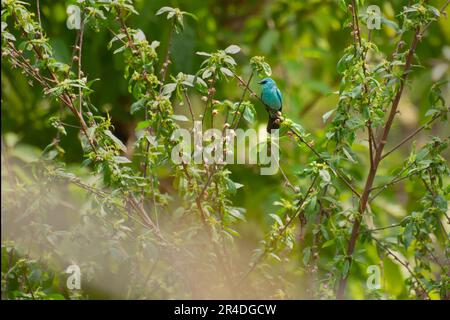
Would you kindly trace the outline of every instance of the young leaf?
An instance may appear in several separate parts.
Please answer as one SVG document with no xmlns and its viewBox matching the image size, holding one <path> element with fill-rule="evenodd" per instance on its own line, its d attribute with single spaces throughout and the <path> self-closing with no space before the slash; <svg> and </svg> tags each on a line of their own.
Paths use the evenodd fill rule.
<svg viewBox="0 0 450 320">
<path fill-rule="evenodd" d="M 134 114 L 145 107 L 145 104 L 146 100 L 142 98 L 132 104 L 130 110 L 130 114 Z"/>
<path fill-rule="evenodd" d="M 234 54 L 238 53 L 241 49 L 239 46 L 235 45 L 231 45 L 225 49 L 225 52 L 228 54 Z"/>
</svg>

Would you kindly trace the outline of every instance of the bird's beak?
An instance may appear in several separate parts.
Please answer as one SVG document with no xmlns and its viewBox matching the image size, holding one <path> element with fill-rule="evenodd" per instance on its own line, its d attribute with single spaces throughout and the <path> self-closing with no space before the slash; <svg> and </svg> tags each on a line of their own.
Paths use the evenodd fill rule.
<svg viewBox="0 0 450 320">
<path fill-rule="evenodd" d="M 257 83 L 261 85 L 263 80 L 262 80 Z"/>
</svg>

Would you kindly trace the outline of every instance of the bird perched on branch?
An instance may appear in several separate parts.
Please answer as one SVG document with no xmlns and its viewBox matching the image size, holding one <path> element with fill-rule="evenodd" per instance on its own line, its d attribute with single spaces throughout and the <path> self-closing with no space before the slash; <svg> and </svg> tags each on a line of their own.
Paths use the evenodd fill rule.
<svg viewBox="0 0 450 320">
<path fill-rule="evenodd" d="M 274 80 L 270 78 L 263 78 L 259 83 L 262 87 L 261 96 L 261 100 L 265 106 L 269 114 L 269 117 L 267 127 L 267 132 L 270 133 L 272 129 L 278 129 L 280 121 L 279 117 L 281 116 L 282 104 L 282 96 L 280 90 L 278 89 Z"/>
</svg>

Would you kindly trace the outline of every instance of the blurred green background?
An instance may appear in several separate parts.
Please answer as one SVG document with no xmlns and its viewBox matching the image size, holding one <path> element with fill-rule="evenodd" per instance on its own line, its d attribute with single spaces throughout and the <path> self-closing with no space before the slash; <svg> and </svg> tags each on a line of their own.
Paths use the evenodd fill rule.
<svg viewBox="0 0 450 320">
<path fill-rule="evenodd" d="M 236 57 L 239 72 L 246 79 L 249 74 L 249 58 L 256 55 L 265 56 L 273 71 L 273 76 L 283 94 L 284 102 L 283 113 L 300 124 L 316 138 L 323 138 L 325 125 L 322 120 L 322 115 L 336 106 L 338 96 L 332 93 L 338 89 L 340 80 L 335 65 L 352 41 L 349 28 L 345 28 L 347 14 L 339 8 L 338 1 L 318 0 L 290 1 L 251 0 L 195 1 L 175 1 L 135 0 L 135 7 L 140 14 L 129 17 L 128 24 L 143 31 L 149 41 L 156 40 L 161 42 L 158 53 L 165 52 L 170 25 L 163 17 L 154 15 L 161 6 L 177 7 L 197 15 L 198 21 L 186 16 L 184 33 L 174 35 L 172 50 L 173 63 L 168 71 L 174 76 L 179 72 L 193 74 L 198 70 L 203 58 L 195 54 L 196 50 L 210 52 L 236 43 L 243 49 Z M 110 112 L 117 137 L 126 143 L 133 140 L 135 126 L 140 117 L 130 115 L 129 110 L 133 100 L 127 89 L 127 81 L 123 76 L 123 59 L 105 47 L 112 35 L 105 29 L 99 31 L 88 28 L 85 32 L 83 65 L 89 79 L 101 78 L 93 87 L 92 103 L 105 113 Z M 4 66 L 2 61 L 2 86 L 1 125 L 2 139 L 9 133 L 14 133 L 22 144 L 43 150 L 55 136 L 55 130 L 48 122 L 49 118 L 59 114 L 60 104 L 43 96 L 40 86 L 31 87 L 20 71 Z M 423 123 L 427 107 L 427 93 L 433 82 L 450 78 L 450 19 L 441 19 L 430 27 L 416 52 L 425 68 L 416 69 L 400 105 L 400 116 L 394 126 L 389 143 L 393 145 L 408 133 Z M 249 253 L 270 228 L 271 220 L 267 214 L 277 210 L 273 203 L 283 196 L 281 175 L 261 176 L 256 166 L 231 166 L 234 180 L 244 185 L 234 200 L 236 205 L 246 208 L 248 224 L 241 224 L 240 229 L 249 244 Z M 64 1 L 42 0 L 41 5 L 43 24 L 58 59 L 70 64 L 72 48 L 77 32 L 66 28 L 66 6 L 76 1 Z M 387 213 L 385 224 L 414 207 L 414 186 L 407 183 L 404 189 L 394 189 L 383 194 L 384 202 L 379 204 Z M 66 152 L 64 161 L 75 168 L 83 159 L 77 129 L 67 128 L 68 135 L 60 142 Z M 292 146 L 282 149 L 281 165 L 289 176 L 293 176 L 306 163 L 302 151 Z M 372 37 L 383 53 L 394 52 L 397 40 L 391 27 L 382 23 L 382 28 L 373 32 Z M 379 5 L 384 16 L 393 21 L 407 1 L 366 1 L 366 5 L 372 4 Z M 238 100 L 241 94 L 234 81 L 220 83 L 216 96 L 221 99 Z M 399 166 L 411 149 L 407 145 L 393 155 L 390 164 Z M 432 130 L 432 134 L 444 136 L 450 133 L 449 127 L 437 123 Z M 259 121 L 258 125 L 265 126 L 266 114 L 261 106 L 255 101 Z M 445 1 L 429 1 L 439 9 Z M 76 120 L 70 116 L 65 121 L 76 126 Z M 255 91 L 260 92 L 254 78 L 251 86 Z M 450 88 L 447 84 L 444 94 L 448 101 Z M 365 171 L 354 171 L 355 176 L 365 175 Z M 413 195 L 407 199 L 404 190 L 409 190 Z M 428 133 L 418 138 L 420 144 Z M 361 297 L 362 293 L 355 292 L 355 297 Z"/>
</svg>

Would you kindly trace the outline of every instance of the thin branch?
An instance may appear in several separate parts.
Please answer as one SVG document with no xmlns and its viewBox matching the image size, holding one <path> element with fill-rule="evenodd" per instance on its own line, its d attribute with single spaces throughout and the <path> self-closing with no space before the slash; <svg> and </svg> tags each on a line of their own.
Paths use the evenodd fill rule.
<svg viewBox="0 0 450 320">
<path fill-rule="evenodd" d="M 175 23 L 173 19 L 172 23 L 172 27 L 170 28 L 166 53 L 162 68 L 161 69 L 161 80 L 160 95 L 162 91 L 162 90 L 166 77 L 169 65 L 171 64 L 170 57 L 171 53 L 170 48 L 172 44 L 173 32 L 175 27 Z"/>
<path fill-rule="evenodd" d="M 200 213 L 200 217 L 203 224 L 207 229 L 208 227 L 207 218 L 206 213 L 205 213 L 201 203 L 201 199 L 199 195 L 195 200 L 196 204 L 197 207 Z M 188 181 L 189 186 L 194 190 L 194 184 L 192 180 L 192 178 L 188 171 L 186 164 L 187 163 L 182 162 L 182 167 Z M 204 191 L 203 191 L 199 194 L 202 195 Z"/>
<path fill-rule="evenodd" d="M 274 237 L 271 243 L 276 243 L 276 242 L 285 232 L 290 225 L 298 216 L 302 211 L 303 213 L 303 206 L 310 193 L 311 193 L 316 182 L 319 176 L 320 175 L 316 175 L 313 180 L 308 189 L 305 195 L 301 200 L 298 205 L 298 209 L 289 219 L 283 227 L 279 231 L 275 239 L 275 237 Z M 266 256 L 268 252 L 268 250 L 264 250 L 264 251 L 258 258 L 251 266 L 250 268 L 244 275 L 240 280 L 240 283 L 243 284 L 243 281 L 247 278 L 249 274 L 255 270 L 256 266 L 260 264 L 264 259 Z"/>
<path fill-rule="evenodd" d="M 291 132 L 304 144 L 323 162 L 328 165 L 328 166 L 333 172 L 336 176 L 340 178 L 355 195 L 359 198 L 361 197 L 360 193 L 358 192 L 338 169 L 333 168 L 329 162 L 325 159 L 315 150 L 311 144 L 310 144 L 302 137 L 296 132 L 294 130 L 290 129 L 290 133 Z"/>
<path fill-rule="evenodd" d="M 439 115 L 436 115 L 424 124 L 415 130 L 407 136 L 400 142 L 394 147 L 389 151 L 384 154 L 381 158 L 381 160 L 382 160 L 389 155 L 395 151 L 403 145 L 410 140 L 419 133 L 430 125 L 437 119 L 441 116 L 441 114 L 437 114 Z"/>
<path fill-rule="evenodd" d="M 274 157 L 274 159 L 284 179 L 286 184 L 294 193 L 296 192 L 296 188 L 294 186 L 290 181 L 282 168 L 277 158 L 278 157 Z"/>
<path fill-rule="evenodd" d="M 370 162 L 370 166 L 373 167 L 374 163 L 374 152 L 376 152 L 376 145 L 371 123 L 371 121 L 369 121 L 367 127 L 368 127 L 369 141 L 369 152 Z"/>
<path fill-rule="evenodd" d="M 236 74 L 234 74 L 234 76 L 244 87 L 245 88 L 251 93 L 251 96 L 255 97 L 257 99 L 264 105 L 264 103 L 260 97 L 248 86 L 247 85 L 241 77 Z"/>
<path fill-rule="evenodd" d="M 33 300 L 36 300 L 35 296 L 32 289 L 29 279 L 27 275 L 27 270 L 26 266 L 23 266 L 22 274 L 25 280 L 25 282 L 28 288 L 28 290 Z"/>
<path fill-rule="evenodd" d="M 82 80 L 81 79 L 83 75 L 82 68 L 82 52 L 83 44 L 84 30 L 85 24 L 83 14 L 81 14 L 81 21 L 79 33 L 79 38 L 78 47 L 75 48 L 78 50 L 78 62 L 78 80 Z M 79 113 L 82 114 L 83 96 L 82 90 L 80 86 L 79 91 Z"/>
<path fill-rule="evenodd" d="M 43 30 L 42 25 L 41 17 L 40 6 L 40 0 L 36 0 L 36 4 L 38 23 L 40 27 L 39 34 L 40 32 L 40 36 L 41 38 L 43 37 L 42 30 Z"/>
<path fill-rule="evenodd" d="M 201 200 L 207 188 L 212 181 L 212 178 L 215 173 L 215 169 L 214 167 L 212 171 L 209 175 L 207 181 L 203 187 L 200 193 L 197 198 L 199 200 Z"/>
<path fill-rule="evenodd" d="M 387 247 L 382 244 L 379 240 L 373 237 L 371 239 L 375 241 L 379 247 L 380 247 L 387 252 L 387 254 L 391 256 L 407 270 L 421 288 L 423 292 L 423 293 L 427 295 L 428 299 L 430 299 L 430 297 L 427 291 L 421 282 L 415 274 L 411 269 L 408 263 L 403 261 Z"/>
<path fill-rule="evenodd" d="M 416 163 L 412 162 L 398 173 L 387 183 L 382 185 L 376 186 L 371 188 L 371 192 L 378 189 L 380 190 L 368 200 L 371 202 L 383 192 L 388 187 L 404 180 L 416 174 L 421 171 L 426 170 L 427 168 L 417 171 L 412 174 L 409 174 L 403 177 L 399 178 L 405 171 L 412 167 L 412 166 Z"/>
<path fill-rule="evenodd" d="M 69 179 L 68 181 L 92 194 L 93 194 L 104 199 L 108 199 L 109 195 L 105 192 L 82 182 L 78 179 Z M 127 206 L 117 204 L 113 202 L 111 202 L 112 205 L 118 208 L 122 212 L 129 218 L 140 225 L 141 226 L 146 229 L 151 230 L 148 225 L 142 222 L 129 213 L 129 210 L 125 207 Z M 173 243 L 169 245 L 173 246 Z"/>
<path fill-rule="evenodd" d="M 232 128 L 236 129 L 239 123 L 241 118 L 243 115 L 245 111 L 245 106 L 241 113 L 240 108 L 240 107 L 245 97 L 247 90 L 249 90 L 249 86 L 254 74 L 253 71 L 252 71 L 248 80 L 246 84 L 245 85 L 241 98 L 234 114 L 234 116 L 230 124 Z M 234 74 L 235 77 L 238 77 L 236 76 L 238 75 Z M 237 122 L 236 120 L 237 118 Z"/>
<path fill-rule="evenodd" d="M 369 203 L 373 201 L 376 198 L 384 191 L 390 186 L 402 181 L 410 177 L 410 175 L 406 176 L 405 176 L 398 179 L 395 179 L 386 184 L 382 186 L 378 186 L 371 189 L 373 190 L 378 189 L 380 189 L 375 195 L 371 196 L 369 200 L 368 201 Z"/>
<path fill-rule="evenodd" d="M 211 121 L 213 121 L 212 107 L 211 102 L 212 104 L 212 98 L 214 95 L 215 91 L 214 86 L 216 81 L 215 76 L 216 76 L 214 72 L 212 75 L 212 79 L 209 79 L 208 82 L 209 84 L 208 89 L 208 93 L 207 98 L 205 104 L 205 108 L 202 117 L 202 126 L 204 125 L 204 121 L 206 117 L 206 112 L 207 114 L 208 109 L 211 109 Z M 211 128 L 213 128 L 213 123 L 211 123 Z"/>
<path fill-rule="evenodd" d="M 371 229 L 366 230 L 365 232 L 370 233 L 379 231 L 393 228 L 400 227 L 401 225 L 401 223 L 397 223 L 399 224 L 395 224 L 388 226 L 382 227 Z"/>
<path fill-rule="evenodd" d="M 193 124 L 195 122 L 195 118 L 191 102 L 186 88 L 183 88 L 183 92 L 186 102 L 188 105 L 188 106 L 192 119 Z"/>
</svg>

